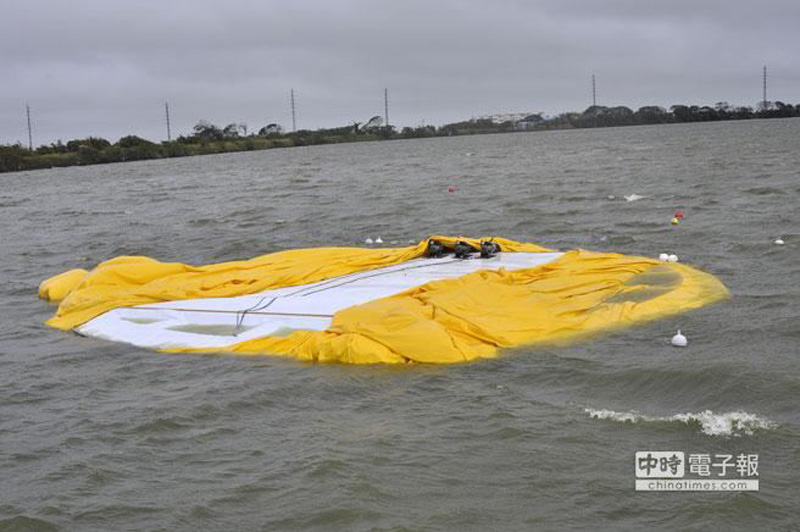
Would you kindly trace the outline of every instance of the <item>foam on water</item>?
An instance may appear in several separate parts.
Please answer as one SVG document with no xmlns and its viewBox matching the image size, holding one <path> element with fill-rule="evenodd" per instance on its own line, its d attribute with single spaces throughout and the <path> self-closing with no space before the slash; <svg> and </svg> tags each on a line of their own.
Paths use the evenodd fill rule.
<svg viewBox="0 0 800 532">
<path fill-rule="evenodd" d="M 690 426 L 700 425 L 702 433 L 712 436 L 753 435 L 755 430 L 769 430 L 777 427 L 776 423 L 753 414 L 741 411 L 736 411 L 716 414 L 710 410 L 694 413 L 681 413 L 668 416 L 648 416 L 635 411 L 621 412 L 610 410 L 585 408 L 584 410 L 591 418 L 598 419 L 632 423 L 655 422 L 659 423 L 680 422 Z"/>
</svg>

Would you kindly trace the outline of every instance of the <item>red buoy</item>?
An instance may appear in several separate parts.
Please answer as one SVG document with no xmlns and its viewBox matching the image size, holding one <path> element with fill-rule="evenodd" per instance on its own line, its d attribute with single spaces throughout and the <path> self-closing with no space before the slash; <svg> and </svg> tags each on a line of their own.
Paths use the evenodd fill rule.
<svg viewBox="0 0 800 532">
<path fill-rule="evenodd" d="M 684 216 L 683 210 L 678 210 L 674 212 L 674 217 L 679 219 L 682 220 Z"/>
<path fill-rule="evenodd" d="M 448 192 L 452 193 L 456 191 L 456 187 L 454 185 L 450 185 L 448 188 Z"/>
</svg>

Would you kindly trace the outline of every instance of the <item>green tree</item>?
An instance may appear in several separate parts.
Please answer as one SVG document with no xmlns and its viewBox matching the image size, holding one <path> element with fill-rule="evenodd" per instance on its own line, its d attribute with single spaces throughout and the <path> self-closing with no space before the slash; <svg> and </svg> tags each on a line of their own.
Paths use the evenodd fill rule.
<svg viewBox="0 0 800 532">
<path fill-rule="evenodd" d="M 79 164 L 84 165 L 89 165 L 96 164 L 102 161 L 101 155 L 101 151 L 90 145 L 86 144 L 80 144 L 77 151 Z"/>
<path fill-rule="evenodd" d="M 222 130 L 222 134 L 223 138 L 228 139 L 239 138 L 240 125 L 235 123 L 230 123 Z"/>
<path fill-rule="evenodd" d="M 669 115 L 663 107 L 657 106 L 643 106 L 635 112 L 637 122 L 644 124 L 657 124 L 664 123 L 669 121 Z"/>
<path fill-rule="evenodd" d="M 140 137 L 134 135 L 131 135 L 120 138 L 117 144 L 119 147 L 123 148 L 148 147 L 154 145 L 154 143 Z"/>
<path fill-rule="evenodd" d="M 22 163 L 27 151 L 18 143 L 10 146 L 0 146 L 0 172 L 8 172 L 23 170 Z"/>
<path fill-rule="evenodd" d="M 674 105 L 669 109 L 673 115 L 678 122 L 692 122 L 693 120 L 692 111 L 687 105 Z"/>
<path fill-rule="evenodd" d="M 258 131 L 258 136 L 272 136 L 279 135 L 283 134 L 283 127 L 276 123 L 270 123 L 265 126 Z"/>
<path fill-rule="evenodd" d="M 66 150 L 72 152 L 78 152 L 81 146 L 86 146 L 98 151 L 103 150 L 112 144 L 109 141 L 105 139 L 97 137 L 87 137 L 89 138 L 71 140 L 66 143 Z"/>
<path fill-rule="evenodd" d="M 195 137 L 201 140 L 208 141 L 216 141 L 223 140 L 225 136 L 220 128 L 209 122 L 204 120 L 201 120 L 195 125 L 193 129 Z"/>
</svg>

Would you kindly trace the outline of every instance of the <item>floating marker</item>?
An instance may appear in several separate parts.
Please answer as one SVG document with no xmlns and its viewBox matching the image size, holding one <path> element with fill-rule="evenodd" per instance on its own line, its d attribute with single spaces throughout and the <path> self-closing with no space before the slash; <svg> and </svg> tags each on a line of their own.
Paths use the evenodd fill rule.
<svg viewBox="0 0 800 532">
<path fill-rule="evenodd" d="M 677 255 L 673 254 L 670 254 L 668 257 L 668 261 L 671 262 L 678 262 L 678 258 Z"/>
<path fill-rule="evenodd" d="M 381 237 L 377 237 L 374 242 L 377 244 L 382 244 L 383 242 L 382 238 Z"/>
<path fill-rule="evenodd" d="M 607 196 L 608 200 L 612 200 L 616 199 L 616 196 L 614 195 L 609 195 Z"/>
<path fill-rule="evenodd" d="M 664 262 L 669 261 L 669 255 L 666 253 L 661 253 L 659 256 L 659 260 Z"/>
<path fill-rule="evenodd" d="M 685 217 L 684 216 L 683 210 L 678 210 L 674 213 L 673 217 L 678 219 L 681 220 Z"/>
<path fill-rule="evenodd" d="M 452 193 L 456 191 L 456 187 L 454 185 L 450 185 L 448 188 L 448 192 Z"/>
<path fill-rule="evenodd" d="M 672 337 L 671 342 L 672 345 L 678 347 L 685 347 L 688 345 L 688 341 L 686 337 L 681 333 L 680 328 L 676 334 Z"/>
<path fill-rule="evenodd" d="M 680 224 L 680 219 L 676 217 L 673 217 L 671 220 L 671 224 L 674 225 L 676 225 Z"/>
<path fill-rule="evenodd" d="M 783 239 L 781 238 L 779 238 L 774 241 L 774 244 L 779 245 L 784 245 L 785 243 Z"/>
<path fill-rule="evenodd" d="M 365 243 L 368 244 L 373 244 L 373 242 L 372 238 L 368 238 L 370 237 L 366 238 Z"/>
</svg>

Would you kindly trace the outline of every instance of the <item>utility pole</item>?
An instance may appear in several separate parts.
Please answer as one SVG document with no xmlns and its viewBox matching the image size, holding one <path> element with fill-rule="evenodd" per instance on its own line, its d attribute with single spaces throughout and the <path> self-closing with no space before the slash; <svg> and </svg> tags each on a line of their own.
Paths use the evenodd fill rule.
<svg viewBox="0 0 800 532">
<path fill-rule="evenodd" d="M 767 67 L 765 64 L 763 67 L 763 77 L 762 84 L 763 86 L 762 109 L 766 111 L 768 107 L 767 94 Z"/>
<path fill-rule="evenodd" d="M 170 119 L 169 106 L 168 102 L 165 102 L 166 123 L 167 129 L 168 142 L 171 142 L 171 134 Z"/>
<path fill-rule="evenodd" d="M 293 87 L 290 91 L 290 98 L 292 118 L 292 129 L 294 133 L 296 130 L 296 109 L 294 92 Z"/>
<path fill-rule="evenodd" d="M 32 134 L 31 119 L 30 112 L 30 108 L 29 104 L 26 103 L 27 126 L 28 130 L 29 144 L 29 151 L 33 151 Z"/>
<path fill-rule="evenodd" d="M 597 112 L 596 105 L 597 107 L 596 96 L 596 77 L 593 72 L 591 75 L 591 93 L 592 97 L 593 117 L 594 123 L 593 127 L 597 128 Z"/>
<path fill-rule="evenodd" d="M 388 111 L 388 88 L 384 88 L 384 101 L 385 121 L 386 137 L 389 138 L 390 134 L 389 114 Z"/>
</svg>

